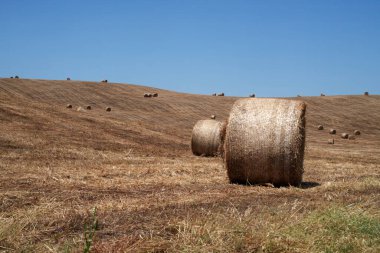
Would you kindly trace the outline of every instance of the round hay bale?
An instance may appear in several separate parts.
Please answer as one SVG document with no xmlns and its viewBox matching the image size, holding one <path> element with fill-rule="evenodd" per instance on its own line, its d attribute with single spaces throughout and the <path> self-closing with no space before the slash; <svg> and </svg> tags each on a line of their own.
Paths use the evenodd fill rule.
<svg viewBox="0 0 380 253">
<path fill-rule="evenodd" d="M 325 94 L 321 93 L 320 96 L 325 96 Z"/>
<path fill-rule="evenodd" d="M 348 138 L 350 140 L 355 140 L 355 136 L 353 135 L 349 135 Z"/>
<path fill-rule="evenodd" d="M 226 123 L 221 122 L 213 120 L 200 120 L 194 125 L 191 140 L 191 150 L 194 155 L 203 156 L 217 156 L 223 154 L 223 145 L 225 129 Z"/>
<path fill-rule="evenodd" d="M 369 92 L 364 92 L 364 95 L 367 96 L 369 95 Z"/>
<path fill-rule="evenodd" d="M 19 79 L 19 76 L 16 75 L 14 78 L 17 79 Z"/>
<path fill-rule="evenodd" d="M 106 109 L 107 112 L 110 112 L 111 110 L 110 106 L 109 108 L 108 106 Z"/>
<path fill-rule="evenodd" d="M 354 133 L 354 135 L 360 135 L 362 133 L 358 130 L 355 130 Z"/>
<path fill-rule="evenodd" d="M 323 130 L 324 129 L 323 125 L 318 125 L 317 129 L 318 127 L 318 130 Z"/>
<path fill-rule="evenodd" d="M 146 93 L 145 92 L 144 97 L 151 97 L 154 96 L 150 93 Z"/>
<path fill-rule="evenodd" d="M 232 107 L 226 128 L 226 132 L 224 148 L 224 161 L 229 179 L 231 183 L 254 184 L 267 183 L 271 183 L 275 185 L 298 185 L 302 182 L 305 139 L 305 121 L 306 104 L 302 101 L 278 99 L 257 99 L 253 100 L 248 98 L 237 100 Z"/>
<path fill-rule="evenodd" d="M 210 118 L 212 119 L 216 119 L 216 116 L 215 115 L 211 115 Z"/>
<path fill-rule="evenodd" d="M 342 133 L 341 136 L 342 139 L 348 139 L 349 135 L 348 133 Z"/>
<path fill-rule="evenodd" d="M 154 97 L 158 97 L 158 93 L 153 93 L 152 96 Z"/>
<path fill-rule="evenodd" d="M 67 104 L 66 107 L 67 108 L 71 109 L 72 107 L 72 105 L 71 104 Z"/>
<path fill-rule="evenodd" d="M 68 77 L 67 76 L 66 80 L 69 81 L 72 79 Z"/>
<path fill-rule="evenodd" d="M 255 98 L 255 94 L 250 94 L 249 97 L 254 98 Z"/>
<path fill-rule="evenodd" d="M 13 79 L 13 76 L 12 76 L 9 78 Z"/>
<path fill-rule="evenodd" d="M 77 111 L 82 112 L 86 111 L 81 107 L 79 106 L 77 109 Z"/>
<path fill-rule="evenodd" d="M 218 94 L 214 93 L 213 92 L 212 96 L 216 96 Z"/>
<path fill-rule="evenodd" d="M 330 129 L 329 132 L 329 134 L 336 134 L 336 130 L 334 129 Z"/>
<path fill-rule="evenodd" d="M 218 96 L 224 96 L 224 93 L 220 93 L 218 94 L 216 95 Z"/>
<path fill-rule="evenodd" d="M 100 82 L 106 83 L 109 81 L 107 80 L 103 80 Z"/>
<path fill-rule="evenodd" d="M 334 139 L 328 139 L 328 144 L 334 144 Z"/>
<path fill-rule="evenodd" d="M 93 108 L 89 105 L 87 106 L 86 107 L 87 110 L 91 110 Z"/>
</svg>

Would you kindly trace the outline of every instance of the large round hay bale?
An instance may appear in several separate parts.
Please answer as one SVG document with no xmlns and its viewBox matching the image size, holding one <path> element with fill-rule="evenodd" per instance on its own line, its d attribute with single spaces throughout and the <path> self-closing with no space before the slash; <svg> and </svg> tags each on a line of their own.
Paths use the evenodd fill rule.
<svg viewBox="0 0 380 253">
<path fill-rule="evenodd" d="M 323 125 L 318 125 L 317 129 L 318 127 L 318 130 L 323 130 L 324 129 Z"/>
<path fill-rule="evenodd" d="M 91 110 L 93 108 L 89 105 L 87 106 L 86 107 L 87 110 Z"/>
<path fill-rule="evenodd" d="M 277 185 L 298 185 L 302 182 L 305 139 L 305 121 L 306 104 L 302 101 L 278 99 L 248 99 L 237 100 L 232 107 L 226 128 L 226 132 L 224 148 L 224 160 L 230 182 L 235 183 L 251 184 L 270 183 Z"/>
<path fill-rule="evenodd" d="M 336 130 L 334 129 L 330 129 L 329 132 L 329 134 L 336 134 Z"/>
<path fill-rule="evenodd" d="M 354 133 L 354 135 L 360 135 L 362 133 L 358 130 L 355 130 Z"/>
<path fill-rule="evenodd" d="M 67 108 L 71 109 L 72 107 L 72 105 L 71 104 L 67 104 L 66 107 Z"/>
<path fill-rule="evenodd" d="M 107 112 L 110 112 L 111 110 L 110 106 L 109 108 L 108 106 L 106 109 Z"/>
<path fill-rule="evenodd" d="M 214 120 L 200 120 L 194 125 L 191 140 L 191 149 L 193 154 L 200 156 L 200 155 L 207 156 L 217 156 L 223 154 L 223 144 L 225 131 L 225 127 L 226 123 L 225 122 L 221 122 Z"/>
<path fill-rule="evenodd" d="M 348 133 L 342 133 L 341 136 L 342 139 L 348 139 L 349 135 Z"/>
</svg>

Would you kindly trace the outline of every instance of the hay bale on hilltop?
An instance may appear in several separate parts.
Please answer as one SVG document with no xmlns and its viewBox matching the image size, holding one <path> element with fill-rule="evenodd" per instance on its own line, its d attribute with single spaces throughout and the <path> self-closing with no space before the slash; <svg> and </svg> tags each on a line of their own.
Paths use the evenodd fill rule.
<svg viewBox="0 0 380 253">
<path fill-rule="evenodd" d="M 320 96 L 325 96 L 325 94 L 321 93 Z"/>
<path fill-rule="evenodd" d="M 106 111 L 109 112 L 111 111 L 111 108 L 110 107 L 106 107 Z"/>
<path fill-rule="evenodd" d="M 101 82 L 106 83 L 108 83 L 108 80 L 104 79 L 106 80 L 102 80 Z"/>
<path fill-rule="evenodd" d="M 93 108 L 89 105 L 87 106 L 86 107 L 87 110 L 91 110 Z"/>
<path fill-rule="evenodd" d="M 16 75 L 14 78 L 17 79 L 19 79 L 19 76 Z"/>
<path fill-rule="evenodd" d="M 249 97 L 254 98 L 255 98 L 255 94 L 250 94 Z"/>
<path fill-rule="evenodd" d="M 218 94 L 214 93 L 213 92 L 212 96 L 216 96 Z"/>
<path fill-rule="evenodd" d="M 348 139 L 349 135 L 348 133 L 342 133 L 341 136 L 342 139 Z"/>
<path fill-rule="evenodd" d="M 12 76 L 9 78 L 13 79 L 15 77 Z"/>
<path fill-rule="evenodd" d="M 330 129 L 329 132 L 329 134 L 333 134 L 331 135 L 336 134 L 336 130 L 334 129 Z"/>
<path fill-rule="evenodd" d="M 218 94 L 216 95 L 218 96 L 224 96 L 224 93 L 220 93 Z"/>
<path fill-rule="evenodd" d="M 328 139 L 328 144 L 334 144 L 334 139 Z"/>
<path fill-rule="evenodd" d="M 318 125 L 317 129 L 319 130 L 323 130 L 324 129 L 323 125 Z"/>
<path fill-rule="evenodd" d="M 194 125 L 191 140 L 191 149 L 193 154 L 200 156 L 200 155 L 207 156 L 217 156 L 223 154 L 223 145 L 225 129 L 226 123 L 213 120 L 200 120 Z"/>
<path fill-rule="evenodd" d="M 67 77 L 66 80 L 69 81 L 72 79 L 69 77 Z"/>
<path fill-rule="evenodd" d="M 67 104 L 66 107 L 66 108 L 71 109 L 72 107 L 72 105 L 71 104 Z"/>
<path fill-rule="evenodd" d="M 364 95 L 367 96 L 369 95 L 369 92 L 364 92 Z"/>
<path fill-rule="evenodd" d="M 151 97 L 154 96 L 150 93 L 144 93 L 144 97 Z"/>
<path fill-rule="evenodd" d="M 227 123 L 224 147 L 224 161 L 229 179 L 231 183 L 253 184 L 270 183 L 277 185 L 298 185 L 302 182 L 305 139 L 305 121 L 306 104 L 302 101 L 278 99 L 238 99 L 233 106 Z"/>
<path fill-rule="evenodd" d="M 360 135 L 362 133 L 358 130 L 355 130 L 354 133 L 354 135 Z"/>
<path fill-rule="evenodd" d="M 158 93 L 153 93 L 152 96 L 154 97 L 158 97 Z"/>
</svg>

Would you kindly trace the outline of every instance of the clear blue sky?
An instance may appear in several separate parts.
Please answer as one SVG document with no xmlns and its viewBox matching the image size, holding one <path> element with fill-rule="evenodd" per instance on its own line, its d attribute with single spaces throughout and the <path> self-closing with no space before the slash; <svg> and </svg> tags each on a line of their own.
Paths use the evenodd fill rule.
<svg viewBox="0 0 380 253">
<path fill-rule="evenodd" d="M 111 82 L 133 83 L 184 92 L 206 94 L 223 91 L 228 95 L 245 96 L 254 92 L 259 96 L 283 96 L 331 94 L 361 94 L 365 91 L 380 94 L 380 0 L 275 0 L 246 1 L 232 0 L 137 0 L 131 1 L 101 0 L 0 0 L 0 78 L 15 75 L 27 78 L 57 79 L 96 80 L 107 79 Z"/>
</svg>

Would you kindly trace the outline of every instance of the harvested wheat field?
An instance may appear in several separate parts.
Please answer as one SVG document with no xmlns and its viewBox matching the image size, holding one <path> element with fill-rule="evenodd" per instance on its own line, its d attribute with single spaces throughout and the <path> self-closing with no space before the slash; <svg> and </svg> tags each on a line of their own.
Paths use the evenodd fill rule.
<svg viewBox="0 0 380 253">
<path fill-rule="evenodd" d="M 303 181 L 300 187 L 273 187 L 269 184 L 251 185 L 230 184 L 222 157 L 193 157 L 190 146 L 192 129 L 197 120 L 210 118 L 210 114 L 218 115 L 218 120 L 225 122 L 236 97 L 182 94 L 148 87 L 113 83 L 16 79 L 0 79 L 0 252 L 82 252 L 86 246 L 93 252 L 380 252 L 380 95 L 293 97 L 306 103 L 306 140 Z M 334 146 L 327 143 L 330 128 L 335 128 L 338 134 L 361 129 L 355 140 L 336 138 Z M 74 107 L 90 105 L 92 109 L 81 112 L 65 109 L 68 103 Z M 147 99 L 142 96 L 147 90 L 160 94 L 157 98 Z M 112 108 L 112 113 L 105 111 L 106 106 Z M 315 128 L 321 123 L 325 130 Z M 88 236 L 93 232 L 92 243 Z"/>
</svg>

